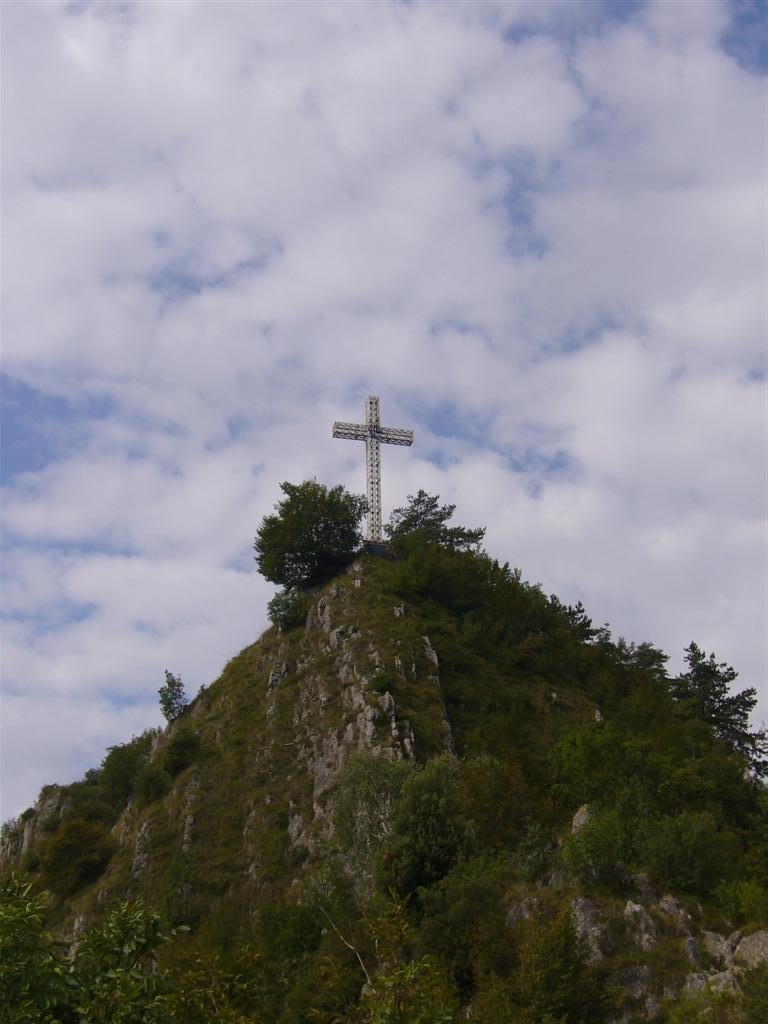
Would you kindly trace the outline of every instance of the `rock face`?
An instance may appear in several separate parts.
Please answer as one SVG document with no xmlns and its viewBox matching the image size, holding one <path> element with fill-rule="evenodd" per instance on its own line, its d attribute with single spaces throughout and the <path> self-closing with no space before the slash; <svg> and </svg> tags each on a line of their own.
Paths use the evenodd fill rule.
<svg viewBox="0 0 768 1024">
<path fill-rule="evenodd" d="M 589 806 L 588 804 L 584 804 L 578 808 L 573 817 L 571 827 L 571 834 L 576 835 L 589 821 L 591 816 Z"/>
<path fill-rule="evenodd" d="M 740 940 L 733 955 L 735 962 L 748 968 L 755 968 L 764 964 L 768 963 L 768 930 L 755 932 Z"/>
<path fill-rule="evenodd" d="M 623 916 L 630 926 L 632 941 L 643 950 L 648 950 L 654 947 L 658 940 L 658 929 L 648 911 L 644 907 L 629 900 L 626 904 Z"/>
<path fill-rule="evenodd" d="M 591 965 L 595 965 L 603 961 L 613 950 L 613 942 L 611 938 L 599 902 L 581 895 L 572 900 L 571 905 L 572 920 L 577 934 L 584 944 L 587 951 L 587 962 Z"/>
</svg>

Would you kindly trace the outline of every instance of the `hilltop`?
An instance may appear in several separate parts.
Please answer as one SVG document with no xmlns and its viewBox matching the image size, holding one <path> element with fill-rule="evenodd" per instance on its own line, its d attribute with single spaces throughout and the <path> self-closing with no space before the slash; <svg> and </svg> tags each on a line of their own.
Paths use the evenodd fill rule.
<svg viewBox="0 0 768 1024">
<path fill-rule="evenodd" d="M 156 915 L 157 929 L 187 928 L 156 953 L 165 991 L 161 1020 L 209 1020 L 211 992 L 218 993 L 219 1019 L 246 1022 L 510 1022 L 751 1021 L 762 1019 L 768 987 L 768 807 L 757 740 L 744 728 L 744 701 L 729 704 L 721 685 L 731 671 L 691 645 L 687 674 L 668 679 L 665 655 L 646 642 L 635 646 L 594 627 L 582 606 L 569 607 L 470 545 L 408 544 L 381 557 L 359 556 L 338 575 L 303 592 L 301 614 L 240 652 L 161 734 L 149 732 L 115 749 L 78 784 L 46 787 L 35 807 L 4 828 L 1 860 L 52 892 L 48 923 L 61 936 L 86 935 L 123 903 Z"/>
</svg>

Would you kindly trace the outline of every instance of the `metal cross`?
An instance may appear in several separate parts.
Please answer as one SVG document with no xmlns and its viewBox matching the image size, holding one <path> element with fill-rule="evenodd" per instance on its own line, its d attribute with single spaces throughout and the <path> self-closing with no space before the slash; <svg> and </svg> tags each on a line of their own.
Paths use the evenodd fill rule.
<svg viewBox="0 0 768 1024">
<path fill-rule="evenodd" d="M 381 443 L 409 446 L 413 444 L 413 431 L 380 426 L 379 397 L 369 396 L 366 401 L 365 424 L 356 424 L 344 422 L 334 422 L 332 433 L 332 437 L 366 441 L 366 455 L 368 516 L 367 542 L 381 543 L 381 492 L 380 447 Z"/>
</svg>

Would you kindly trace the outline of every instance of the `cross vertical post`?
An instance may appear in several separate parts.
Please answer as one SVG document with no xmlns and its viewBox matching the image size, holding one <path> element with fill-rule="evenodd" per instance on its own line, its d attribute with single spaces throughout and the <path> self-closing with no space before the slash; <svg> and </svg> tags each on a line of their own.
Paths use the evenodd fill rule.
<svg viewBox="0 0 768 1024">
<path fill-rule="evenodd" d="M 381 443 L 409 446 L 413 443 L 413 431 L 396 428 L 380 427 L 379 397 L 369 396 L 366 401 L 364 424 L 337 422 L 333 424 L 332 437 L 365 441 L 366 447 L 366 473 L 368 512 L 367 539 L 369 543 L 380 544 L 382 540 L 381 531 L 381 473 L 380 450 Z"/>
</svg>

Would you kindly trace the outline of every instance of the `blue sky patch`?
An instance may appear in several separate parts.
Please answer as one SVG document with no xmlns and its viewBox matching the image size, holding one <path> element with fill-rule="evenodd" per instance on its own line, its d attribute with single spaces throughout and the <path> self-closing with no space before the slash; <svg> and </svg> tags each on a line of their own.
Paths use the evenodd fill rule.
<svg viewBox="0 0 768 1024">
<path fill-rule="evenodd" d="M 725 52 L 746 70 L 763 74 L 768 73 L 768 0 L 730 0 L 729 6 L 730 16 L 730 25 L 722 36 L 720 42 Z"/>
<path fill-rule="evenodd" d="M 1 374 L 0 379 L 0 480 L 4 485 L 20 473 L 40 470 L 58 458 L 67 444 L 65 427 L 82 427 L 83 419 L 106 419 L 113 410 L 113 402 L 106 396 L 84 395 L 75 402 L 42 392 L 6 374 Z"/>
</svg>

